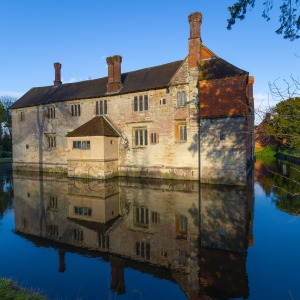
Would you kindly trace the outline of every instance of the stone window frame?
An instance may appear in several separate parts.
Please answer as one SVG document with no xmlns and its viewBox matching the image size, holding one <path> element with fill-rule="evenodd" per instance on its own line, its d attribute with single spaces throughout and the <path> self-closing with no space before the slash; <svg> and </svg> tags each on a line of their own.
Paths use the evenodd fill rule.
<svg viewBox="0 0 300 300">
<path fill-rule="evenodd" d="M 148 228 L 150 223 L 150 211 L 148 207 L 143 206 L 139 206 L 135 205 L 134 207 L 133 220 L 134 225 L 140 227 Z"/>
<path fill-rule="evenodd" d="M 142 126 L 138 127 L 133 127 L 132 130 L 132 142 L 133 148 L 143 148 L 147 146 L 148 146 L 148 131 L 147 126 Z"/>
<path fill-rule="evenodd" d="M 47 106 L 45 110 L 45 115 L 48 119 L 52 119 L 56 118 L 56 115 L 55 106 Z"/>
<path fill-rule="evenodd" d="M 104 100 L 97 100 L 95 103 L 95 113 L 97 116 L 106 115 L 108 114 L 108 100 L 106 99 Z"/>
<path fill-rule="evenodd" d="M 185 121 L 177 121 L 175 124 L 175 141 L 179 143 L 183 143 L 187 142 L 187 122 Z"/>
<path fill-rule="evenodd" d="M 186 216 L 181 214 L 177 215 L 176 216 L 176 238 L 179 239 L 187 239 L 188 227 L 188 220 Z"/>
<path fill-rule="evenodd" d="M 180 90 L 182 91 L 178 91 L 177 94 L 177 107 L 185 107 L 186 105 L 186 94 L 185 90 Z"/>
<path fill-rule="evenodd" d="M 23 110 L 22 109 L 19 113 L 19 120 L 20 122 L 24 122 L 25 120 L 25 111 Z"/>
<path fill-rule="evenodd" d="M 136 252 L 135 250 L 136 255 L 142 258 L 150 259 L 151 247 L 150 242 L 146 242 L 142 241 L 142 242 L 137 241 L 136 244 Z"/>
<path fill-rule="evenodd" d="M 57 147 L 57 143 L 56 134 L 54 133 L 46 133 L 46 147 L 48 150 L 55 149 Z"/>
<path fill-rule="evenodd" d="M 160 222 L 160 214 L 158 212 L 154 211 L 152 211 L 151 214 L 151 222 L 154 224 L 159 224 Z"/>
<path fill-rule="evenodd" d="M 70 104 L 70 112 L 72 117 L 79 117 L 81 114 L 81 107 L 80 103 L 72 103 L 74 104 Z"/>
<path fill-rule="evenodd" d="M 58 200 L 56 195 L 49 195 L 49 200 L 48 209 L 51 210 L 57 210 L 58 204 Z"/>
<path fill-rule="evenodd" d="M 92 208 L 90 207 L 84 207 L 78 206 L 74 206 L 74 214 L 80 216 L 86 216 L 91 217 L 92 215 Z"/>
<path fill-rule="evenodd" d="M 47 227 L 47 231 L 48 235 L 49 235 L 54 238 L 57 238 L 59 235 L 58 225 L 55 224 L 51 222 Z"/>
<path fill-rule="evenodd" d="M 109 234 L 100 234 L 98 241 L 99 241 L 99 247 L 103 249 L 109 249 L 110 247 L 110 239 Z"/>
<path fill-rule="evenodd" d="M 149 99 L 148 94 L 144 94 L 146 95 L 138 95 L 134 96 L 133 101 L 133 111 L 136 112 L 141 112 L 148 111 L 149 109 Z"/>
<path fill-rule="evenodd" d="M 167 101 L 166 102 L 166 98 L 162 98 L 161 100 L 160 98 L 160 104 L 161 106 L 166 105 Z"/>
<path fill-rule="evenodd" d="M 155 132 L 151 132 L 150 135 L 150 144 L 157 144 L 159 141 L 159 133 Z"/>
<path fill-rule="evenodd" d="M 84 238 L 83 230 L 82 230 L 79 228 L 74 228 L 73 233 L 73 238 L 75 242 L 81 242 L 85 239 Z"/>
</svg>

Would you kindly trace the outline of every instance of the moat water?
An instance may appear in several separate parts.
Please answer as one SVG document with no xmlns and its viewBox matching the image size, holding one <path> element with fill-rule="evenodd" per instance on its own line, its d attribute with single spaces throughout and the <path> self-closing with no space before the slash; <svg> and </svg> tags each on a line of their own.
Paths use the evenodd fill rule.
<svg viewBox="0 0 300 300">
<path fill-rule="evenodd" d="M 40 291 L 51 299 L 248 299 L 300 299 L 300 235 L 300 166 L 282 161 L 268 159 L 264 162 L 258 160 L 245 187 L 200 185 L 195 182 L 129 179 L 125 178 L 106 181 L 72 179 L 61 176 L 33 173 L 12 173 L 10 165 L 0 164 L 0 277 L 10 278 L 25 287 Z"/>
</svg>

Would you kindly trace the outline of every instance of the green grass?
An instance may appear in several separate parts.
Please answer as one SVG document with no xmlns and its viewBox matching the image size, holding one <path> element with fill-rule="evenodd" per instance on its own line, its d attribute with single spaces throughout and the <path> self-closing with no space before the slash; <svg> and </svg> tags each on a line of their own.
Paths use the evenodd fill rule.
<svg viewBox="0 0 300 300">
<path fill-rule="evenodd" d="M 22 288 L 9 279 L 0 279 L 0 299 L 3 300 L 44 300 L 48 299 L 45 296 L 41 295 L 37 292 L 31 291 L 27 289 Z"/>
<path fill-rule="evenodd" d="M 261 147 L 259 151 L 255 151 L 255 153 L 256 157 L 258 157 L 273 156 L 277 153 L 276 152 L 274 148 L 270 146 L 265 146 L 267 147 L 262 148 Z"/>
</svg>

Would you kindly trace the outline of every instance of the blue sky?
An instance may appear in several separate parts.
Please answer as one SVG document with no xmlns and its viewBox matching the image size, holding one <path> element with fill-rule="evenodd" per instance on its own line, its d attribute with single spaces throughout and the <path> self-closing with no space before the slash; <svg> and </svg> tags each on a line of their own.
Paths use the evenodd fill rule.
<svg viewBox="0 0 300 300">
<path fill-rule="evenodd" d="M 189 30 L 188 15 L 198 10 L 203 13 L 202 34 L 203 43 L 219 56 L 238 67 L 247 71 L 255 77 L 254 93 L 256 106 L 264 107 L 268 105 L 269 83 L 277 79 L 279 83 L 293 75 L 299 79 L 300 55 L 300 41 L 289 42 L 276 34 L 278 14 L 276 8 L 271 12 L 272 21 L 266 22 L 261 16 L 262 8 L 259 4 L 247 15 L 245 20 L 236 24 L 230 32 L 226 28 L 229 13 L 226 8 L 235 1 L 171 0 L 136 1 L 64 0 L 3 0 L 0 4 L 0 32 L 1 36 L 0 77 L 0 95 L 9 95 L 19 97 L 32 87 L 52 85 L 54 78 L 53 63 L 59 61 L 62 65 L 62 82 L 71 82 L 107 76 L 106 57 L 117 54 L 123 57 L 122 72 L 130 71 L 183 59 L 187 55 Z M 272 103 L 272 98 L 269 94 L 269 99 Z"/>
</svg>

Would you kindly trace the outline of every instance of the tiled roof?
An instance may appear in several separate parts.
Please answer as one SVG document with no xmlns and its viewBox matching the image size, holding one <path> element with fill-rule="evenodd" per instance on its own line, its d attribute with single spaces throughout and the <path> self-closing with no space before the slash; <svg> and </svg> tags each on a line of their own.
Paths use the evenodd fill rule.
<svg viewBox="0 0 300 300">
<path fill-rule="evenodd" d="M 61 101 L 81 99 L 101 97 L 105 96 L 107 91 L 107 85 L 108 77 L 103 78 L 73 83 L 63 84 L 57 87 L 52 86 L 33 88 L 30 90 L 11 106 L 12 109 L 56 102 Z M 154 67 L 148 68 L 121 74 L 121 80 L 123 86 L 118 94 L 122 94 L 141 91 L 168 87 L 170 80 L 183 61 L 174 62 Z"/>
<path fill-rule="evenodd" d="M 106 96 L 108 77 L 103 78 L 59 85 L 58 87 L 50 86 L 33 88 L 30 90 L 11 106 L 12 109 L 33 106 L 50 103 L 62 101 L 95 98 Z M 154 89 L 164 88 L 168 87 L 171 79 L 181 65 L 183 61 L 177 61 L 166 64 L 121 74 L 122 87 L 118 94 L 124 94 L 128 93 Z M 247 75 L 248 73 L 238 68 L 218 57 L 205 46 L 203 44 L 202 53 L 205 57 L 211 57 L 210 59 L 206 59 L 202 62 L 199 76 L 199 80 L 207 80 L 242 75 Z"/>
<path fill-rule="evenodd" d="M 92 119 L 66 135 L 66 137 L 77 137 L 96 136 L 117 137 L 121 136 L 119 134 L 108 121 L 105 117 L 101 116 L 97 116 Z"/>
<path fill-rule="evenodd" d="M 248 75 L 248 72 L 238 68 L 224 60 L 218 57 L 210 59 L 206 60 L 204 60 L 201 64 L 201 66 L 199 76 L 199 80 L 207 80 L 223 78 L 235 76 L 246 75 Z"/>
</svg>

